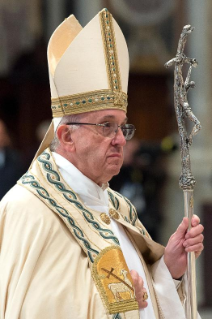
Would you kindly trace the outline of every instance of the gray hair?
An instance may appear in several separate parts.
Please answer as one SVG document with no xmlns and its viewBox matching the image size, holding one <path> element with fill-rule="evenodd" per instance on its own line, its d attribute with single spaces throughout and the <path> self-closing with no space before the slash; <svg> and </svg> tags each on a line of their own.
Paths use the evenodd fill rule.
<svg viewBox="0 0 212 319">
<path fill-rule="evenodd" d="M 80 122 L 80 121 L 83 117 L 84 114 L 72 114 L 74 115 L 69 115 L 62 117 L 62 118 L 55 131 L 54 137 L 50 145 L 50 150 L 52 151 L 56 151 L 60 144 L 60 142 L 57 135 L 57 130 L 60 125 L 68 123 Z M 70 125 L 70 128 L 72 131 L 78 128 L 80 126 L 76 125 Z"/>
</svg>

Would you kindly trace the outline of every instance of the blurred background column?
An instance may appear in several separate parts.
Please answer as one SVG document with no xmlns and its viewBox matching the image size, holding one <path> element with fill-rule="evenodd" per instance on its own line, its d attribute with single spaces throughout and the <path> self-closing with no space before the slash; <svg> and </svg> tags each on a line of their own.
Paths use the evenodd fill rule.
<svg viewBox="0 0 212 319">
<path fill-rule="evenodd" d="M 75 4 L 75 7 L 76 17 L 80 22 L 81 25 L 84 26 L 90 21 L 91 17 L 93 17 L 103 8 L 102 1 L 98 0 L 92 0 L 92 4 L 90 0 L 77 0 Z"/>
<path fill-rule="evenodd" d="M 196 83 L 196 88 L 189 93 L 189 103 L 194 113 L 200 121 L 202 125 L 202 129 L 194 139 L 191 149 L 191 162 L 192 172 L 196 180 L 197 184 L 194 191 L 194 208 L 196 213 L 204 220 L 203 205 L 212 205 L 212 188 L 211 177 L 212 155 L 212 142 L 211 138 L 212 128 L 211 121 L 212 115 L 211 100 L 212 96 L 211 83 L 211 41 L 212 37 L 211 32 L 211 19 L 212 5 L 211 0 L 205 0 L 200 3 L 198 0 L 188 0 L 186 4 L 187 19 L 186 24 L 190 24 L 196 28 L 189 37 L 186 45 L 187 55 L 192 58 L 196 58 L 199 63 L 197 69 L 193 69 L 191 77 Z M 168 166 L 168 180 L 166 190 L 166 202 L 164 211 L 165 217 L 164 229 L 162 233 L 162 241 L 165 243 L 170 235 L 175 229 L 181 220 L 183 215 L 183 192 L 179 189 L 178 184 L 179 176 L 181 171 L 180 156 L 180 150 L 169 157 Z M 207 304 L 206 297 L 204 291 L 204 265 L 203 260 L 204 254 L 197 262 L 197 276 L 198 280 L 197 284 L 198 288 L 197 291 L 199 304 Z M 209 286 L 210 274 L 207 273 L 207 286 Z"/>
<path fill-rule="evenodd" d="M 196 83 L 196 92 L 191 94 L 191 104 L 196 115 L 202 124 L 202 129 L 200 133 L 197 137 L 191 155 L 193 159 L 193 172 L 196 176 L 197 184 L 195 192 L 196 211 L 202 218 L 205 228 L 205 250 L 203 256 L 197 264 L 199 293 L 198 297 L 199 301 L 203 303 L 207 306 L 212 306 L 212 280 L 211 269 L 212 257 L 211 253 L 212 247 L 212 234 L 211 230 L 212 214 L 212 176 L 211 172 L 212 162 L 212 142 L 211 138 L 212 128 L 211 122 L 212 116 L 212 110 L 211 106 L 212 100 L 211 86 L 212 74 L 211 52 L 212 54 L 211 43 L 212 38 L 211 25 L 211 20 L 212 4 L 210 0 L 203 1 L 200 7 L 198 0 L 194 1 L 188 0 L 188 12 L 191 24 L 195 26 L 194 35 L 191 40 L 189 50 L 190 55 L 195 53 L 196 57 L 199 61 L 199 65 L 197 69 L 194 73 L 194 80 Z M 206 205 L 209 209 L 205 210 Z"/>
<path fill-rule="evenodd" d="M 42 23 L 40 5 L 40 0 L 31 0 L 30 2 L 26 0 L 22 0 L 18 1 L 14 0 L 0 0 L 0 37 L 1 41 L 0 58 L 0 76 L 9 74 L 7 73 L 11 71 L 11 66 L 16 58 L 22 51 L 31 49 L 33 46 L 37 38 L 41 35 L 42 31 Z"/>
<path fill-rule="evenodd" d="M 46 14 L 45 14 L 47 21 L 45 22 L 46 26 L 46 30 L 45 31 L 47 39 L 49 39 L 52 33 L 58 26 L 63 20 L 65 17 L 65 0 L 45 0 L 45 6 Z"/>
</svg>

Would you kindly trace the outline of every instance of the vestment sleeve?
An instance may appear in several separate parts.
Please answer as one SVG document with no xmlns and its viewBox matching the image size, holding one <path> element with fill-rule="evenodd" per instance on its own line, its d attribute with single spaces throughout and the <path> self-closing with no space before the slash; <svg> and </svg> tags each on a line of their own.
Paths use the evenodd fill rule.
<svg viewBox="0 0 212 319">
<path fill-rule="evenodd" d="M 36 205 L 32 215 L 33 201 L 28 202 L 29 207 L 15 200 L 10 204 L 11 197 L 9 197 L 3 201 L 0 210 L 0 319 L 18 319 L 29 284 L 40 255 L 48 239 L 51 229 L 51 225 L 45 224 L 45 218 L 41 218 L 41 214 L 36 211 Z M 12 197 L 15 193 L 10 193 Z"/>
<path fill-rule="evenodd" d="M 173 280 L 165 264 L 163 256 L 162 258 L 150 267 L 153 280 L 154 289 L 155 289 L 159 303 L 164 313 L 168 317 L 173 318 L 173 312 L 176 316 L 176 318 L 186 318 L 185 313 L 185 303 L 186 297 L 184 285 L 185 285 L 185 278 L 183 277 L 181 284 L 177 284 L 175 280 Z M 200 315 L 198 313 L 198 319 L 201 319 Z"/>
</svg>

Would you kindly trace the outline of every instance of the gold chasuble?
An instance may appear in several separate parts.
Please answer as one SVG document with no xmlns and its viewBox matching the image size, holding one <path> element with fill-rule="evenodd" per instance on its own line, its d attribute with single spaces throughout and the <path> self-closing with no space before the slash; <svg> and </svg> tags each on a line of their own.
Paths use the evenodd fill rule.
<svg viewBox="0 0 212 319">
<path fill-rule="evenodd" d="M 87 257 L 87 264 L 90 270 L 91 277 L 96 289 L 93 288 L 100 297 L 98 306 L 102 310 L 89 309 L 87 313 L 93 313 L 92 317 L 88 315 L 86 318 L 95 319 L 93 318 L 128 319 L 139 319 L 139 315 L 138 304 L 135 297 L 133 282 L 117 238 L 112 231 L 110 224 L 110 217 L 123 225 L 125 230 L 137 251 L 144 268 L 155 313 L 156 318 L 163 318 L 160 308 L 157 302 L 147 266 L 152 264 L 158 260 L 163 254 L 165 248 L 151 240 L 146 230 L 138 219 L 135 209 L 131 203 L 124 197 L 108 188 L 109 202 L 109 218 L 106 214 L 92 210 L 84 205 L 78 196 L 66 183 L 60 174 L 49 149 L 46 149 L 34 162 L 29 171 L 19 180 L 18 184 L 24 187 L 36 196 L 55 214 L 63 221 L 70 233 L 70 235 L 81 248 L 84 253 Z M 67 267 L 67 271 L 72 271 L 72 264 Z M 70 245 L 70 250 L 74 248 Z M 76 277 L 80 276 L 79 272 Z M 88 307 L 92 308 L 92 304 Z M 103 314 L 99 317 L 99 313 Z"/>
</svg>

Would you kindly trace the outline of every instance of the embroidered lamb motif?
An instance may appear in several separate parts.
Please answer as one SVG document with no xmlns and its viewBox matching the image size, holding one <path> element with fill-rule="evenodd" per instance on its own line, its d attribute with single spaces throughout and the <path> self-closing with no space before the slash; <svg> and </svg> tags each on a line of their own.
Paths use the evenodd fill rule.
<svg viewBox="0 0 212 319">
<path fill-rule="evenodd" d="M 132 284 L 128 278 L 127 277 L 127 270 L 123 269 L 120 271 L 120 275 L 123 275 L 124 279 L 123 281 L 116 283 L 110 283 L 108 286 L 108 287 L 111 291 L 113 294 L 116 301 L 118 301 L 123 300 L 123 299 L 120 294 L 121 293 L 125 292 L 129 292 L 131 298 L 134 298 L 133 291 L 134 293 L 134 289 L 132 288 Z"/>
</svg>

